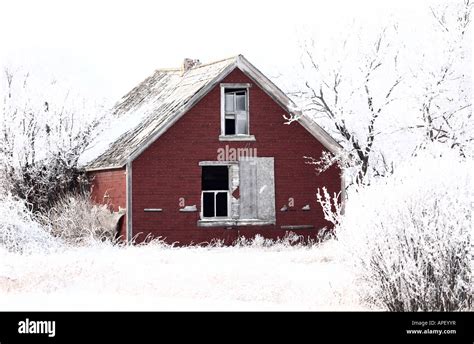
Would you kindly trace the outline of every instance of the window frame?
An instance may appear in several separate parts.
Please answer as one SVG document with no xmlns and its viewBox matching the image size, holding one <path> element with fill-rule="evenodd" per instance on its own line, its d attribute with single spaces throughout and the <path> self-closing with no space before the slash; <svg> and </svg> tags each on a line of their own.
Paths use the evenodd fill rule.
<svg viewBox="0 0 474 344">
<path fill-rule="evenodd" d="M 227 190 L 203 190 L 201 185 L 201 195 L 200 218 L 201 221 L 223 221 L 231 219 L 232 216 L 231 211 L 231 200 L 230 196 L 231 192 L 230 164 L 225 162 L 200 162 L 199 165 L 201 168 L 201 177 L 203 171 L 202 167 L 209 166 L 207 167 L 218 166 L 226 166 L 228 175 L 228 183 Z M 205 192 L 210 193 L 214 193 L 214 217 L 204 217 L 204 205 L 203 201 Z M 217 198 L 217 193 L 226 193 L 227 197 L 227 216 L 216 216 L 217 211 L 216 206 L 217 208 L 216 196 Z"/>
<path fill-rule="evenodd" d="M 229 198 L 230 191 L 228 190 L 201 190 L 201 219 L 204 220 L 224 220 L 229 219 L 231 218 L 230 213 L 230 196 Z M 214 201 L 214 216 L 210 217 L 205 217 L 204 214 L 204 193 L 213 193 Z M 217 216 L 217 203 L 216 199 L 218 193 L 225 193 L 226 195 L 227 211 L 227 216 Z"/>
<path fill-rule="evenodd" d="M 249 96 L 251 85 L 250 83 L 221 83 L 221 132 L 219 138 L 222 141 L 255 141 L 255 137 L 252 135 L 250 135 L 250 105 Z M 241 89 L 245 90 L 246 107 L 247 129 L 247 134 L 241 134 L 225 135 L 225 122 L 226 118 L 225 101 L 225 94 L 226 90 L 231 90 L 234 89 Z M 237 112 L 235 115 L 235 126 L 237 131 Z"/>
</svg>

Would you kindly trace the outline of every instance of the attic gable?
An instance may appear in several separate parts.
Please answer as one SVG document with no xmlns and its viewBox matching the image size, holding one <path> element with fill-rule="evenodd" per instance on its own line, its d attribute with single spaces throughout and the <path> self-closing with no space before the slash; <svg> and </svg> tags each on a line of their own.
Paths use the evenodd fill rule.
<svg viewBox="0 0 474 344">
<path fill-rule="evenodd" d="M 124 96 L 121 100 L 112 110 L 114 120 L 102 129 L 101 133 L 88 147 L 79 159 L 79 165 L 89 171 L 104 169 L 120 168 L 137 157 L 211 90 L 215 86 L 237 67 L 259 86 L 287 112 L 299 115 L 293 102 L 273 83 L 243 57 L 243 55 L 207 64 L 194 65 L 185 69 L 181 68 L 173 69 L 160 69 Z M 316 123 L 302 116 L 299 122 L 307 130 L 329 150 L 335 152 L 342 148 Z"/>
</svg>

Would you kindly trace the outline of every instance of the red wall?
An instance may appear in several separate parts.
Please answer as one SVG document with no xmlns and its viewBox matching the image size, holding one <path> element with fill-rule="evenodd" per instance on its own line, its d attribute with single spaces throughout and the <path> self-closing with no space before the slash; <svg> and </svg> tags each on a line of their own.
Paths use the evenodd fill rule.
<svg viewBox="0 0 474 344">
<path fill-rule="evenodd" d="M 117 169 L 113 170 L 107 170 L 92 172 L 88 175 L 92 180 L 91 197 L 94 202 L 100 204 L 108 204 L 114 211 L 118 211 L 119 207 L 124 208 L 126 207 L 126 176 L 125 169 Z M 126 238 L 125 225 L 126 221 L 122 221 L 122 226 L 119 234 L 124 238 Z M 107 198 L 103 198 L 106 193 L 110 196 Z"/>
<path fill-rule="evenodd" d="M 133 235 L 141 234 L 140 239 L 148 235 L 165 237 L 168 242 L 178 242 L 182 244 L 208 242 L 214 238 L 224 239 L 228 242 L 233 241 L 238 235 L 251 236 L 257 233 L 270 238 L 282 237 L 286 231 L 280 229 L 280 225 L 315 225 L 315 230 L 294 230 L 294 232 L 306 236 L 315 236 L 319 228 L 331 226 L 323 218 L 322 210 L 316 201 L 316 192 L 318 187 L 326 186 L 331 193 L 340 191 L 340 170 L 335 167 L 317 177 L 312 166 L 305 164 L 304 156 L 319 157 L 324 148 L 312 135 L 297 123 L 285 126 L 283 116 L 286 112 L 262 90 L 239 70 L 235 70 L 222 81 L 228 83 L 251 83 L 250 94 L 250 133 L 256 137 L 256 142 L 220 142 L 218 138 L 220 133 L 220 85 L 216 87 L 132 163 L 133 177 L 132 185 L 133 199 Z M 198 227 L 199 212 L 189 213 L 179 212 L 179 197 L 185 198 L 187 205 L 196 205 L 200 210 L 201 180 L 201 168 L 198 163 L 205 160 L 217 160 L 217 149 L 226 145 L 236 148 L 242 147 L 257 148 L 258 157 L 275 157 L 276 225 L 256 227 L 235 227 L 231 229 Z M 102 187 L 99 180 L 99 191 L 103 190 L 111 185 L 115 185 L 117 189 L 114 199 L 117 204 L 124 204 L 125 187 L 123 171 L 111 174 L 107 182 L 105 175 Z M 280 212 L 280 208 L 287 203 L 290 196 L 295 199 L 294 211 Z M 144 212 L 144 208 L 162 208 L 164 212 Z M 301 207 L 310 203 L 311 211 L 302 211 Z"/>
</svg>

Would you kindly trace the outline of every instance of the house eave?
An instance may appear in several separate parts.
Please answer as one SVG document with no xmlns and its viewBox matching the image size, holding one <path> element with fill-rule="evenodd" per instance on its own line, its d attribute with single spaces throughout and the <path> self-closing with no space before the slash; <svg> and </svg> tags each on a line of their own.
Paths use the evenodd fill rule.
<svg viewBox="0 0 474 344">
<path fill-rule="evenodd" d="M 81 168 L 86 172 L 94 172 L 108 170 L 114 170 L 123 169 L 125 166 L 125 164 L 121 164 L 123 165 L 116 165 L 91 168 L 85 167 Z"/>
<path fill-rule="evenodd" d="M 343 150 L 343 147 L 336 141 L 321 127 L 314 121 L 303 115 L 297 115 L 297 122 L 305 128 L 309 132 L 327 149 L 332 153 L 336 155 L 340 154 Z"/>
</svg>

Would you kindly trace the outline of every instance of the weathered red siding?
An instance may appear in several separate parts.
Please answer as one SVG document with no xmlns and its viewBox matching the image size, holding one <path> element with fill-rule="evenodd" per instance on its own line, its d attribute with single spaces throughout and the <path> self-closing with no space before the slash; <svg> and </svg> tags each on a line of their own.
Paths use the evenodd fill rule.
<svg viewBox="0 0 474 344">
<path fill-rule="evenodd" d="M 126 207 L 126 176 L 125 169 L 117 169 L 113 170 L 107 170 L 91 172 L 89 176 L 92 180 L 91 197 L 94 202 L 98 204 L 108 204 L 114 211 L 118 211 L 119 207 L 124 208 Z M 120 231 L 120 236 L 126 238 L 125 232 L 126 234 L 125 225 L 126 221 L 122 221 L 122 225 Z M 110 197 L 103 197 L 106 195 Z"/>
<path fill-rule="evenodd" d="M 334 167 L 317 177 L 312 166 L 305 164 L 304 156 L 319 157 L 324 148 L 311 134 L 298 124 L 285 125 L 283 117 L 285 111 L 269 96 L 239 70 L 235 70 L 222 81 L 228 83 L 251 83 L 250 94 L 250 133 L 256 137 L 256 142 L 220 142 L 220 86 L 216 87 L 145 151 L 132 163 L 133 177 L 132 185 L 133 235 L 141 233 L 139 238 L 143 238 L 147 235 L 166 238 L 167 242 L 178 242 L 182 244 L 208 242 L 214 238 L 225 239 L 228 243 L 240 235 L 252 236 L 257 233 L 270 238 L 283 237 L 286 231 L 281 229 L 281 225 L 315 225 L 315 230 L 293 230 L 298 234 L 315 237 L 318 229 L 331 225 L 324 220 L 322 211 L 316 200 L 316 189 L 325 185 L 331 193 L 340 191 L 341 182 L 339 169 Z M 201 168 L 198 163 L 205 160 L 217 160 L 217 149 L 226 145 L 236 148 L 257 148 L 258 157 L 275 157 L 276 225 L 256 227 L 235 227 L 231 229 L 198 227 L 199 212 L 189 213 L 179 212 L 179 198 L 184 198 L 187 205 L 196 205 L 200 210 L 201 180 Z M 117 189 L 116 201 L 124 205 L 125 189 L 123 170 L 121 176 L 113 184 Z M 280 212 L 280 208 L 287 203 L 291 196 L 295 201 L 295 209 L 285 212 Z M 99 187 L 102 192 L 110 186 L 115 177 L 110 176 L 110 181 Z M 164 212 L 144 212 L 144 208 L 162 208 Z M 311 211 L 302 211 L 301 207 L 310 203 Z"/>
</svg>

